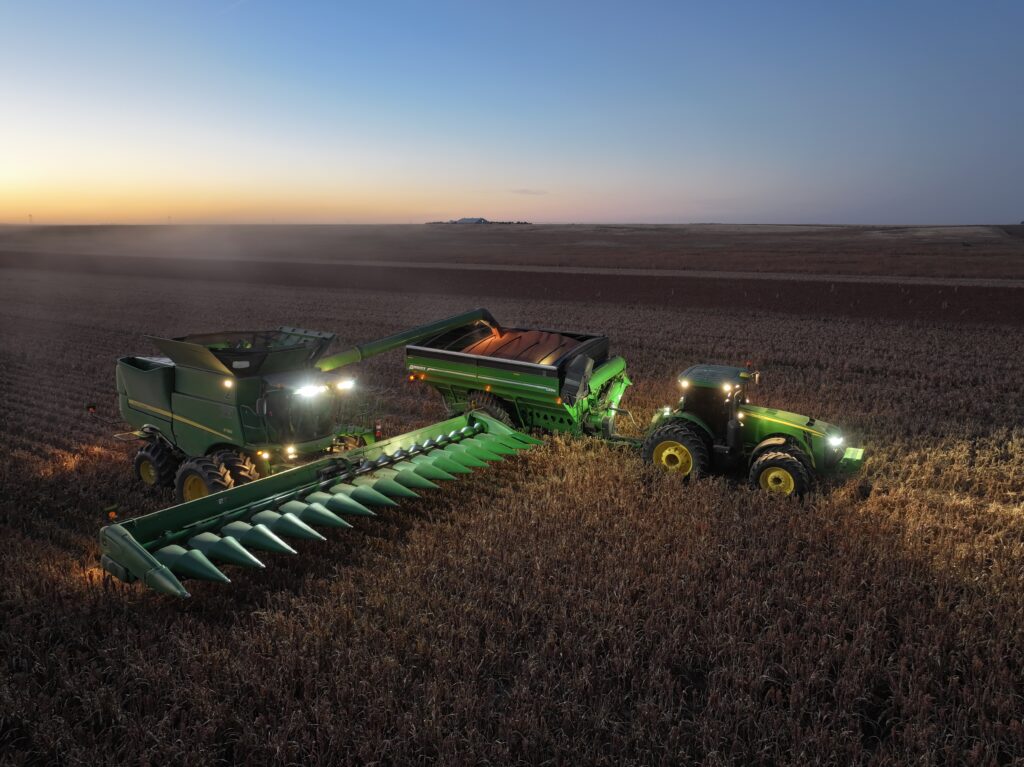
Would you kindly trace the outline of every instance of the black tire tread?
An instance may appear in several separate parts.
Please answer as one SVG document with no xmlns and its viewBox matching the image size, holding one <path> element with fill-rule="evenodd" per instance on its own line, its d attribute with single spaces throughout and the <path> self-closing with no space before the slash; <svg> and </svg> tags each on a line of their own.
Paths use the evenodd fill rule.
<svg viewBox="0 0 1024 767">
<path fill-rule="evenodd" d="M 660 426 L 645 438 L 642 448 L 642 458 L 646 463 L 653 464 L 653 453 L 656 446 L 667 439 L 671 439 L 681 443 L 689 450 L 693 461 L 693 466 L 687 479 L 697 479 L 707 474 L 711 468 L 711 457 L 706 439 L 693 428 L 685 424 L 675 422 Z"/>
<path fill-rule="evenodd" d="M 137 453 L 133 462 L 133 466 L 136 476 L 141 479 L 139 468 L 141 462 L 144 458 L 149 460 L 155 467 L 157 474 L 156 486 L 170 487 L 174 486 L 177 472 L 183 458 L 173 449 L 163 442 L 155 439 L 150 439 Z"/>
<path fill-rule="evenodd" d="M 210 457 L 193 457 L 182 463 L 177 472 L 174 483 L 176 495 L 180 500 L 184 500 L 182 488 L 185 477 L 190 473 L 198 474 L 206 484 L 210 494 L 229 489 L 235 485 L 228 469 Z"/>
<path fill-rule="evenodd" d="M 222 449 L 209 456 L 228 470 L 235 486 L 246 484 L 260 478 L 260 474 L 253 460 L 248 456 L 233 449 Z"/>
<path fill-rule="evenodd" d="M 515 421 L 509 408 L 502 400 L 487 392 L 471 391 L 467 397 L 467 412 L 471 410 L 482 410 L 497 420 L 513 428 L 517 428 Z"/>
<path fill-rule="evenodd" d="M 760 488 L 759 478 L 764 469 L 774 466 L 784 468 L 794 476 L 796 486 L 792 495 L 799 497 L 803 495 L 811 488 L 812 476 L 804 462 L 792 449 L 781 449 L 768 451 L 760 455 L 750 468 L 749 481 L 755 487 Z"/>
</svg>

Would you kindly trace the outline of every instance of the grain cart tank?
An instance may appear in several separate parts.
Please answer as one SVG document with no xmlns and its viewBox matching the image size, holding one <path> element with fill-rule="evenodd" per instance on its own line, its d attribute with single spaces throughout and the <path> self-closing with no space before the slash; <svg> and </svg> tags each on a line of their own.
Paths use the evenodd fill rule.
<svg viewBox="0 0 1024 767">
<path fill-rule="evenodd" d="M 451 415 L 479 409 L 513 427 L 580 434 L 587 433 L 612 437 L 620 401 L 630 383 L 624 358 L 610 355 L 607 336 L 565 331 L 500 327 L 490 316 L 450 329 L 406 348 L 406 365 L 410 381 L 424 381 L 438 391 Z"/>
</svg>

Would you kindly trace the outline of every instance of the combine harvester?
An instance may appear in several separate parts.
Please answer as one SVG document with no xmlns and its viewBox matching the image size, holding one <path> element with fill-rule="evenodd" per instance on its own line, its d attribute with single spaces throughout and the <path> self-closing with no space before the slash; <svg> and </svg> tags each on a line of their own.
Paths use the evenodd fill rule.
<svg viewBox="0 0 1024 767">
<path fill-rule="evenodd" d="M 140 581 L 159 592 L 188 597 L 180 578 L 227 582 L 218 565 L 263 568 L 253 552 L 296 553 L 287 540 L 324 540 L 316 528 L 350 528 L 344 517 L 374 517 L 374 507 L 387 507 L 543 443 L 523 430 L 592 435 L 637 447 L 647 461 L 688 479 L 713 471 L 746 471 L 751 482 L 768 491 L 800 496 L 816 478 L 853 472 L 862 462 L 863 450 L 845 447 L 839 428 L 815 419 L 749 404 L 746 389 L 760 377 L 749 369 L 707 365 L 690 368 L 679 377 L 683 395 L 676 407 L 659 410 L 642 439 L 623 438 L 614 428 L 621 398 L 630 384 L 623 358 L 609 355 L 608 337 L 558 331 L 502 328 L 486 310 L 480 309 L 324 356 L 335 335 L 282 326 L 279 330 L 151 339 L 165 357 L 122 357 L 116 367 L 121 416 L 136 429 L 127 435 L 145 442 L 135 458 L 135 473 L 146 484 L 174 486 L 180 505 L 104 527 L 100 534 L 103 569 L 124 581 Z M 355 383 L 343 370 L 363 359 L 405 346 L 409 380 L 434 386 L 449 408 L 449 420 L 383 440 L 379 430 L 344 424 L 343 405 Z"/>
</svg>

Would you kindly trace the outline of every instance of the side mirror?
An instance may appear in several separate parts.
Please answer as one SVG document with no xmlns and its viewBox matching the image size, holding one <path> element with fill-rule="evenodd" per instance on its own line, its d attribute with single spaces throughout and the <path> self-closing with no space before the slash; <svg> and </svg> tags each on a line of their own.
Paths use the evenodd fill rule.
<svg viewBox="0 0 1024 767">
<path fill-rule="evenodd" d="M 755 385 L 759 385 L 761 382 L 761 374 L 759 371 L 754 373 L 754 381 Z"/>
<path fill-rule="evenodd" d="M 256 411 L 258 415 L 263 416 L 267 416 L 267 403 L 265 397 L 261 397 L 256 400 Z"/>
</svg>

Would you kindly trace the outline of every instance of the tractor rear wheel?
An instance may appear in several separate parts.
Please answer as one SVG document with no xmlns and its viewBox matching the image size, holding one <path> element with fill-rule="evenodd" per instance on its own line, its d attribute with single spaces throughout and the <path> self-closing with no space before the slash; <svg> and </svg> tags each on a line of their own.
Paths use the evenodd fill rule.
<svg viewBox="0 0 1024 767">
<path fill-rule="evenodd" d="M 232 449 L 225 449 L 213 453 L 210 457 L 228 470 L 235 486 L 246 484 L 260 478 L 259 472 L 255 464 L 249 456 Z"/>
<path fill-rule="evenodd" d="M 805 465 L 798 457 L 787 451 L 770 451 L 761 455 L 751 466 L 749 478 L 751 484 L 768 492 L 794 496 L 801 496 L 810 488 L 811 478 Z"/>
<path fill-rule="evenodd" d="M 195 500 L 217 492 L 229 489 L 234 485 L 231 475 L 226 467 L 208 457 L 196 457 L 185 461 L 178 470 L 175 480 L 176 495 L 182 502 Z"/>
<path fill-rule="evenodd" d="M 135 457 L 133 466 L 137 477 L 145 484 L 151 486 L 172 486 L 181 460 L 172 448 L 160 441 L 152 439 L 138 451 Z"/>
<path fill-rule="evenodd" d="M 710 455 L 706 441 L 689 427 L 676 423 L 669 423 L 658 428 L 645 439 L 642 449 L 642 459 L 670 473 L 678 473 L 685 479 L 701 478 L 710 468 Z"/>
<path fill-rule="evenodd" d="M 473 391 L 468 393 L 466 411 L 475 410 L 482 410 L 488 415 L 508 426 L 516 428 L 512 414 L 506 403 L 491 394 L 486 392 Z"/>
</svg>

